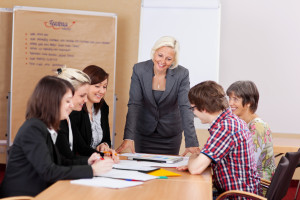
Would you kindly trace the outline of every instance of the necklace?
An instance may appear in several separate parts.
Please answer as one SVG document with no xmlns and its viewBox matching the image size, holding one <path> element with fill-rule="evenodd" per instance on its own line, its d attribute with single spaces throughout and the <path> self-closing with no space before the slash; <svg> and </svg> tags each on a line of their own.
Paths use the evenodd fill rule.
<svg viewBox="0 0 300 200">
<path fill-rule="evenodd" d="M 155 74 L 155 76 L 154 76 L 157 81 L 157 89 L 160 89 L 160 82 L 161 80 L 164 76 L 159 77 L 159 76 Z"/>
</svg>

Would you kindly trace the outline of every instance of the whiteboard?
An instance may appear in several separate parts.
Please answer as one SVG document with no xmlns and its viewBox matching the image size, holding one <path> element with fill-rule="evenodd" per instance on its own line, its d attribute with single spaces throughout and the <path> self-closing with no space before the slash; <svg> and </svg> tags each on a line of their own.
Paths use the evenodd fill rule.
<svg viewBox="0 0 300 200">
<path fill-rule="evenodd" d="M 159 39 L 160 37 L 169 35 L 174 37 L 178 40 L 180 45 L 179 60 L 179 65 L 183 66 L 189 70 L 190 82 L 191 87 L 205 80 L 213 80 L 218 82 L 219 78 L 220 21 L 220 11 L 221 9 L 219 0 L 143 0 L 141 10 L 140 28 L 139 49 L 138 61 L 141 62 L 151 58 L 150 53 L 155 41 Z M 195 129 L 207 129 L 209 125 L 201 124 L 199 119 L 195 118 Z"/>
<path fill-rule="evenodd" d="M 178 40 L 180 45 L 179 60 L 179 64 L 189 69 L 191 87 L 205 80 L 211 80 L 218 81 L 219 71 L 219 54 L 220 32 L 220 5 L 219 0 L 145 0 L 142 2 L 140 26 L 139 51 L 138 62 L 150 59 L 150 52 L 156 40 L 163 36 L 173 36 Z"/>
</svg>

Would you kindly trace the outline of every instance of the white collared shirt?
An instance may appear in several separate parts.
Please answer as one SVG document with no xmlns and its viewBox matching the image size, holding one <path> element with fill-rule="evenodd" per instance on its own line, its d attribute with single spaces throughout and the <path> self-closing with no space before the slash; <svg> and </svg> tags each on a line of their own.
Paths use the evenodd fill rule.
<svg viewBox="0 0 300 200">
<path fill-rule="evenodd" d="M 57 132 L 53 129 L 51 129 L 47 128 L 50 134 L 52 140 L 55 145 L 57 137 Z"/>
<path fill-rule="evenodd" d="M 91 147 L 95 149 L 99 145 L 102 140 L 103 136 L 103 131 L 101 127 L 101 110 L 99 110 L 97 114 L 95 114 L 94 105 L 92 108 L 92 119 L 93 119 L 92 121 L 90 116 L 90 118 L 92 133 L 92 140 Z"/>
<path fill-rule="evenodd" d="M 71 124 L 71 122 L 69 116 L 67 119 L 69 131 L 69 146 L 72 152 L 73 149 L 73 136 Z"/>
</svg>

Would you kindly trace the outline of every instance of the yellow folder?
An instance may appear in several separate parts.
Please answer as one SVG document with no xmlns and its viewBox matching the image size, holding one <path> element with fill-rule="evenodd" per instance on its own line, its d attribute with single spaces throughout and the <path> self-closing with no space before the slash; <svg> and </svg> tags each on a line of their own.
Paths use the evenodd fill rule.
<svg viewBox="0 0 300 200">
<path fill-rule="evenodd" d="M 154 171 L 153 171 L 149 173 L 148 174 L 156 176 L 181 176 L 181 175 L 174 172 L 163 169 L 159 169 Z"/>
</svg>

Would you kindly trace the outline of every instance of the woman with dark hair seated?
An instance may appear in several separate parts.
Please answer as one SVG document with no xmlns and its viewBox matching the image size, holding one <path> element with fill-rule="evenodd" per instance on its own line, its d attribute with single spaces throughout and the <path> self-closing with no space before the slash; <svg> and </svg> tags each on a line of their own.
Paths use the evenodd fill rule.
<svg viewBox="0 0 300 200">
<path fill-rule="evenodd" d="M 98 176 L 111 170 L 114 162 L 109 156 L 101 159 L 100 155 L 96 153 L 92 154 L 90 158 L 85 158 L 73 160 L 63 158 L 59 153 L 55 145 L 55 143 L 60 122 L 68 117 L 73 107 L 72 99 L 74 92 L 74 88 L 69 82 L 59 78 L 51 76 L 46 76 L 39 81 L 35 89 L 28 102 L 26 114 L 26 120 L 20 128 L 15 138 L 12 146 L 10 152 L 4 179 L 1 186 L 0 193 L 0 197 L 17 196 L 22 196 L 26 195 L 35 196 L 55 182 L 62 179 L 92 178 L 94 176 Z"/>
<path fill-rule="evenodd" d="M 271 180 L 276 168 L 274 154 L 273 149 L 272 134 L 269 125 L 264 121 L 255 113 L 257 109 L 258 105 L 259 97 L 259 93 L 257 88 L 255 84 L 251 81 L 237 81 L 230 85 L 226 92 L 229 98 L 229 104 L 233 113 L 235 114 L 246 122 L 252 135 L 254 145 L 255 157 L 257 165 L 257 169 L 261 178 L 268 180 Z"/>
</svg>

